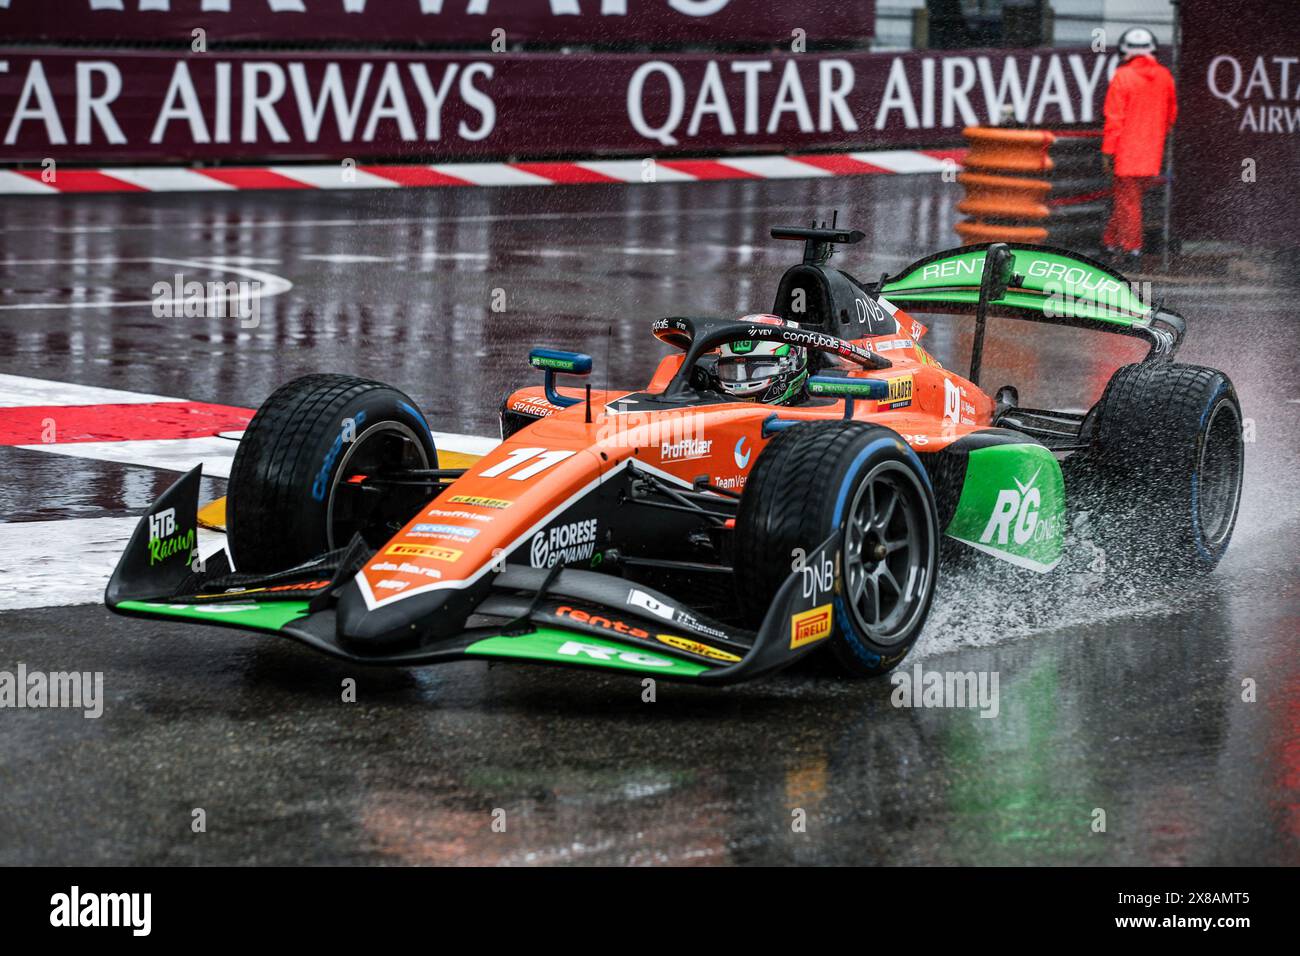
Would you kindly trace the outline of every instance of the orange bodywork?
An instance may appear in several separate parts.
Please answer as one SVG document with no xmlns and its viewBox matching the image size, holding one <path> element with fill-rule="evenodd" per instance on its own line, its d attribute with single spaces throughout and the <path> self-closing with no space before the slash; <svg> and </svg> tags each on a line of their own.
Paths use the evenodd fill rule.
<svg viewBox="0 0 1300 956">
<path fill-rule="evenodd" d="M 538 418 L 477 461 L 369 561 L 357 580 L 371 609 L 436 589 L 467 587 L 492 569 L 502 570 L 506 558 L 522 547 L 581 546 L 588 531 L 580 521 L 563 526 L 565 540 L 537 542 L 539 533 L 603 483 L 622 474 L 629 464 L 685 488 L 702 478 L 715 487 L 739 493 L 768 439 L 763 436 L 764 422 L 774 415 L 789 421 L 835 420 L 844 417 L 845 401 L 828 399 L 786 407 L 733 402 L 640 411 L 635 400 L 621 406 L 618 401 L 638 393 L 623 390 L 592 390 L 590 411 L 585 401 L 563 408 L 548 401 L 541 385 L 514 391 L 504 407 Z M 962 436 L 991 425 L 994 403 L 973 384 L 945 369 L 918 343 L 926 328 L 899 309 L 896 333 L 853 340 L 893 362 L 892 369 L 829 368 L 827 375 L 882 378 L 893 383 L 889 400 L 856 400 L 853 418 L 890 427 L 918 451 L 936 452 Z M 661 394 L 684 361 L 678 352 L 662 359 L 644 393 Z M 562 397 L 585 398 L 584 389 L 560 388 Z"/>
</svg>

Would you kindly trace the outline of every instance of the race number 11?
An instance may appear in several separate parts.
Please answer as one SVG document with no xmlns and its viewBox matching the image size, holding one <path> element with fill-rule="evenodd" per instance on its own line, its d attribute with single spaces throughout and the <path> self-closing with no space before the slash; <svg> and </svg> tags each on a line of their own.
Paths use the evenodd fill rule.
<svg viewBox="0 0 1300 956">
<path fill-rule="evenodd" d="M 480 473 L 483 477 L 498 477 L 529 461 L 533 462 L 507 477 L 511 480 L 523 481 L 574 455 L 574 451 L 559 450 L 555 451 L 542 448 L 519 448 L 511 451 L 504 460 Z"/>
</svg>

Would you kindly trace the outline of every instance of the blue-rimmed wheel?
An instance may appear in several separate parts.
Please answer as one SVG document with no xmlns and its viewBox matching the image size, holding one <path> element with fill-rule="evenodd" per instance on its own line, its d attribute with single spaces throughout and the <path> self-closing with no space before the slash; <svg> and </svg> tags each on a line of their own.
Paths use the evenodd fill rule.
<svg viewBox="0 0 1300 956">
<path fill-rule="evenodd" d="M 835 659 L 850 673 L 864 675 L 884 673 L 901 661 L 921 634 L 933 597 L 938 571 L 939 529 L 933 493 L 922 463 L 900 436 L 889 429 L 864 422 L 815 422 L 784 429 L 770 441 L 752 470 L 737 517 L 735 537 L 735 578 L 739 605 L 754 624 L 761 620 L 772 595 L 805 555 L 835 530 L 841 531 L 843 544 L 839 590 L 827 598 L 833 609 L 830 645 Z"/>
<path fill-rule="evenodd" d="M 356 533 L 376 549 L 408 522 L 434 493 L 420 483 L 375 484 L 364 479 L 437 467 L 437 449 L 424 417 L 407 394 L 379 382 L 338 374 L 315 374 L 293 380 L 276 390 L 261 406 L 242 437 L 231 470 L 227 507 L 228 539 L 237 570 L 255 572 L 280 570 L 348 545 Z"/>
</svg>

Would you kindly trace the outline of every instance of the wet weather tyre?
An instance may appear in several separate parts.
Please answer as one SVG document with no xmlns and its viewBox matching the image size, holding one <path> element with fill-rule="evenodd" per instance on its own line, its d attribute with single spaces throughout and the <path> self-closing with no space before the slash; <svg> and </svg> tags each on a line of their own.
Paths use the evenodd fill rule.
<svg viewBox="0 0 1300 956">
<path fill-rule="evenodd" d="M 1241 408 L 1232 383 L 1224 373 L 1206 367 L 1165 363 L 1127 365 L 1114 372 L 1098 405 L 1087 458 L 1096 483 L 1097 515 L 1092 527 L 1104 554 L 1122 569 L 1160 577 L 1212 571 L 1226 550 L 1234 527 L 1240 499 L 1244 461 Z"/>
<path fill-rule="evenodd" d="M 890 429 L 861 422 L 805 423 L 779 431 L 764 449 L 752 471 L 739 507 L 735 530 L 735 579 L 738 605 L 756 627 L 778 589 L 791 572 L 795 552 L 809 553 L 836 529 L 842 530 L 844 543 L 840 590 L 833 599 L 831 654 L 845 672 L 865 676 L 885 673 L 903 659 L 920 635 L 931 605 L 937 580 L 940 536 L 934 494 L 922 463 L 901 437 Z"/>
<path fill-rule="evenodd" d="M 373 548 L 377 548 L 410 519 L 433 493 L 424 486 L 365 487 L 359 479 L 404 470 L 437 468 L 437 453 L 429 427 L 414 402 L 400 391 L 382 383 L 340 374 L 315 374 L 295 379 L 276 390 L 257 411 L 239 444 L 232 467 L 227 500 L 227 536 L 236 568 L 242 572 L 268 572 L 287 568 L 348 544 L 356 532 Z"/>
</svg>

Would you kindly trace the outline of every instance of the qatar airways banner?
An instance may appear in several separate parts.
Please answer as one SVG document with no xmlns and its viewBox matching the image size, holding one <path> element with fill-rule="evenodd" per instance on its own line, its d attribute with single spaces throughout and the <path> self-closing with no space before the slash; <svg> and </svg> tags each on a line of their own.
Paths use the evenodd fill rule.
<svg viewBox="0 0 1300 956">
<path fill-rule="evenodd" d="M 832 148 L 882 144 L 930 144 L 958 140 L 962 126 L 995 123 L 1007 116 L 1031 125 L 1096 124 L 1114 58 L 1085 51 L 795 54 L 768 55 L 492 54 L 382 54 L 311 52 L 183 55 L 167 51 L 10 50 L 0 52 L 0 162 L 318 159 L 408 159 L 413 161 L 572 155 L 654 155 Z"/>
<path fill-rule="evenodd" d="M 527 0 L 0 0 L 0 36 L 18 42 L 174 41 L 191 44 L 201 36 L 204 43 L 342 41 L 360 43 L 444 44 L 503 49 L 521 42 L 602 44 L 621 43 L 693 43 L 790 42 L 796 29 L 809 41 L 861 41 L 874 35 L 875 0 Z"/>
<path fill-rule="evenodd" d="M 1300 52 L 1300 20 L 1294 0 L 1258 0 L 1232 13 L 1232 30 L 1223 30 L 1222 4 L 1214 0 L 1184 0 L 1179 92 L 1181 115 L 1175 130 L 1175 210 L 1178 236 L 1191 239 L 1297 244 L 1295 224 L 1300 220 Z"/>
</svg>

